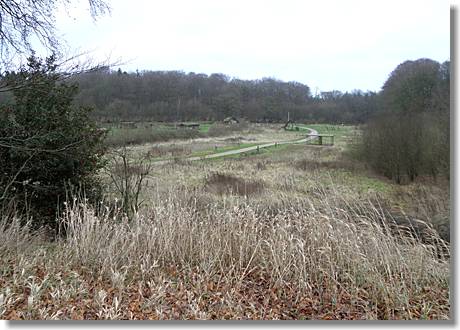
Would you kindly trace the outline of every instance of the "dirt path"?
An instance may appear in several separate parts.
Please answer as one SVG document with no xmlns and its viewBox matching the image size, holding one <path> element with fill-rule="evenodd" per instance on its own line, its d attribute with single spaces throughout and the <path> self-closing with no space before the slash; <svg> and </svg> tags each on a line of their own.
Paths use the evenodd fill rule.
<svg viewBox="0 0 460 330">
<path fill-rule="evenodd" d="M 272 142 L 234 150 L 231 150 L 223 152 L 211 154 L 203 156 L 194 156 L 182 158 L 182 160 L 191 161 L 210 159 L 218 158 L 253 151 L 278 145 L 292 144 L 299 143 L 308 142 L 306 141 L 312 140 L 316 138 L 315 136 L 308 136 L 299 140 L 278 141 Z M 155 165 L 161 165 L 173 162 L 173 160 L 163 160 L 152 163 Z M 319 133 L 315 130 L 310 128 L 306 128 L 311 132 L 307 135 L 316 135 Z"/>
</svg>

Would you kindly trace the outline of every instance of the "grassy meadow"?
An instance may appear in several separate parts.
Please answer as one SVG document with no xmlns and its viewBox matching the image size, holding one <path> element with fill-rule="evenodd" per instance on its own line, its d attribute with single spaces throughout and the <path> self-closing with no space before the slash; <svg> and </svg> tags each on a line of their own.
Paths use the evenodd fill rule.
<svg viewBox="0 0 460 330">
<path fill-rule="evenodd" d="M 293 140 L 305 135 L 305 131 L 285 131 L 278 125 L 249 124 L 226 126 L 207 123 L 200 131 L 185 130 L 180 132 L 162 124 L 134 129 L 125 136 L 122 128 L 108 132 L 108 144 L 115 150 L 129 140 L 127 151 L 133 164 L 142 160 L 150 164 L 139 197 L 142 202 L 138 212 L 130 219 L 121 213 L 121 202 L 107 174 L 100 174 L 107 185 L 108 202 L 94 207 L 78 196 L 68 200 L 60 221 L 63 235 L 51 241 L 45 231 L 35 232 L 22 224 L 26 219 L 9 219 L 4 214 L 0 227 L 0 319 L 235 319 L 435 319 L 450 319 L 449 286 L 450 276 L 449 185 L 442 181 L 422 180 L 406 185 L 398 185 L 375 174 L 363 164 L 348 157 L 349 147 L 359 131 L 356 127 L 332 125 L 304 125 L 337 137 L 335 146 L 285 145 L 262 150 L 258 153 L 241 154 L 211 160 L 187 161 L 183 157 L 207 154 L 275 141 Z M 156 164 L 156 160 L 175 159 L 168 164 Z M 126 179 L 135 181 L 137 172 L 133 170 Z"/>
</svg>

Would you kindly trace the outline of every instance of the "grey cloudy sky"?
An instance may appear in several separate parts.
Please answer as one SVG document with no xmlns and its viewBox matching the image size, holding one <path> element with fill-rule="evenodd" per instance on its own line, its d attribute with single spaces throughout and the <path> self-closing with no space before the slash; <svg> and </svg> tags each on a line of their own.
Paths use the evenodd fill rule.
<svg viewBox="0 0 460 330">
<path fill-rule="evenodd" d="M 89 17 L 86 1 L 77 2 L 67 9 L 59 12 L 57 22 L 59 32 L 67 41 L 69 48 L 92 52 L 92 56 L 98 59 L 110 58 L 123 61 L 122 69 L 129 71 L 140 70 L 175 70 L 209 74 L 217 72 L 241 79 L 259 79 L 265 77 L 272 77 L 287 81 L 297 81 L 308 85 L 314 93 L 317 87 L 321 92 L 334 89 L 345 91 L 357 89 L 378 91 L 392 70 L 403 61 L 426 57 L 442 62 L 450 58 L 450 1 L 439 0 L 425 1 L 347 1 L 247 0 L 243 1 L 193 0 L 144 1 L 138 0 L 107 0 L 112 9 L 111 15 L 99 19 L 95 22 Z"/>
</svg>

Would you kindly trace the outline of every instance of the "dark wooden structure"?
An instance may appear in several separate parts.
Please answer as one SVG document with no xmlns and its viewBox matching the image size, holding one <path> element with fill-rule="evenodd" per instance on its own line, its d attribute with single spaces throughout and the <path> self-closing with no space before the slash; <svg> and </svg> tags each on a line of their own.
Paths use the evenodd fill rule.
<svg viewBox="0 0 460 330">
<path fill-rule="evenodd" d="M 306 137 L 316 137 L 316 138 L 308 140 L 307 139 L 307 144 L 312 145 L 325 145 L 330 146 L 334 145 L 334 135 L 324 134 L 311 134 Z"/>
<path fill-rule="evenodd" d="M 293 121 L 290 120 L 289 119 L 283 127 L 286 130 L 294 130 L 296 126 L 295 125 Z"/>
</svg>

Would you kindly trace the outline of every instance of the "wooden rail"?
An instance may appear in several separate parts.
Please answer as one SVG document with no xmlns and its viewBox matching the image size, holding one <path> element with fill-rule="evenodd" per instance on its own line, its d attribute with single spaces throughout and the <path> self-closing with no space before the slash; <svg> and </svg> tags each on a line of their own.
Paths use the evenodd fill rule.
<svg viewBox="0 0 460 330">
<path fill-rule="evenodd" d="M 326 134 L 309 134 L 308 137 L 313 137 L 313 139 L 307 140 L 307 144 L 327 145 L 334 145 L 334 135 Z M 326 143 L 326 140 L 330 138 L 329 143 Z M 319 141 L 316 143 L 314 142 Z"/>
</svg>

